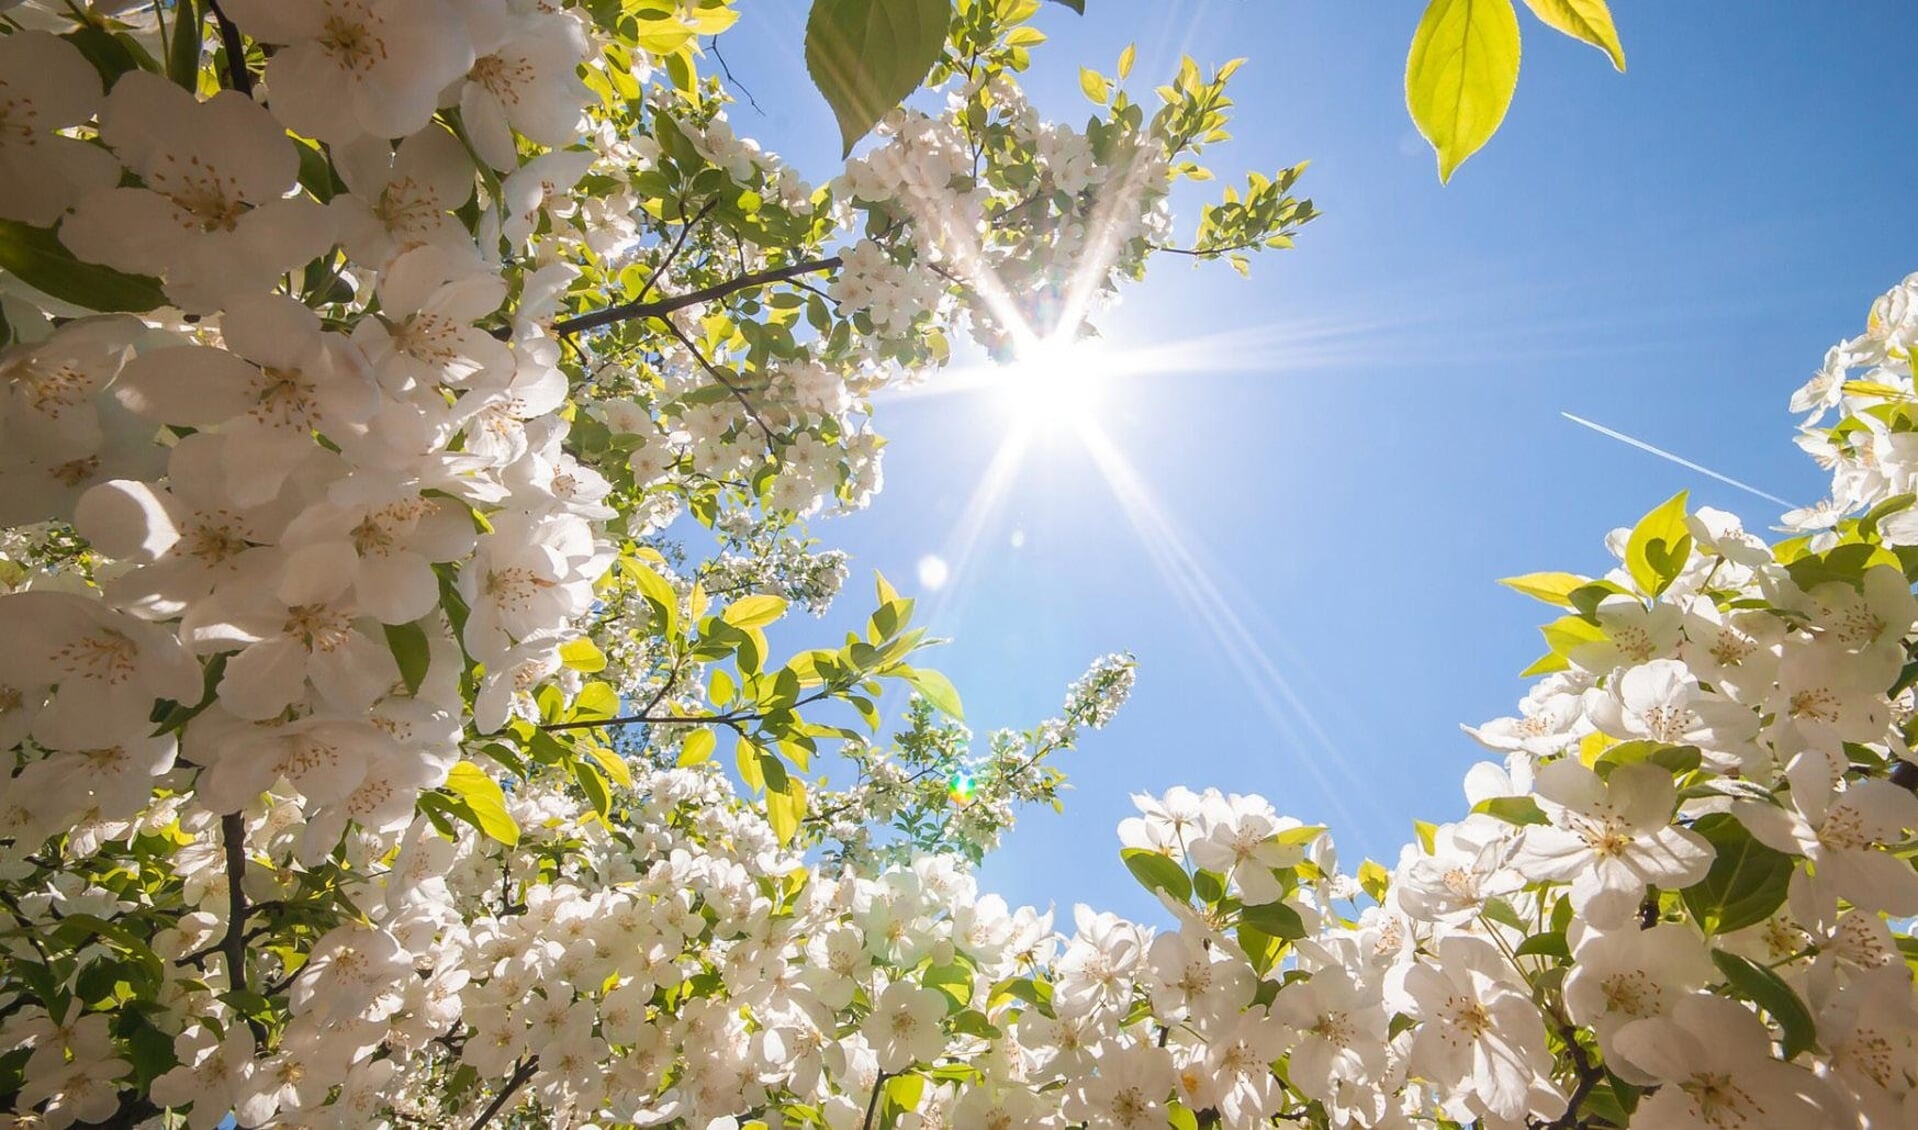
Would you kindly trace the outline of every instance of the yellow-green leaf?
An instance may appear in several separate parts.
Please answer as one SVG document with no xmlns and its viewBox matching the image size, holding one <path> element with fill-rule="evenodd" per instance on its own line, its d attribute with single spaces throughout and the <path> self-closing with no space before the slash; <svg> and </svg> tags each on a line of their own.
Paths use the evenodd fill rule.
<svg viewBox="0 0 1918 1130">
<path fill-rule="evenodd" d="M 559 651 L 562 662 L 565 666 L 583 673 L 594 673 L 604 670 L 607 664 L 606 657 L 591 639 L 579 638 L 561 645 Z"/>
<path fill-rule="evenodd" d="M 1128 44 L 1120 54 L 1117 67 L 1118 76 L 1122 81 L 1129 76 L 1136 59 L 1136 49 L 1134 44 Z"/>
<path fill-rule="evenodd" d="M 1635 525 L 1628 539 L 1625 555 L 1626 568 L 1643 594 L 1657 597 L 1678 576 L 1691 553 L 1692 539 L 1686 519 L 1687 492 L 1682 491 L 1647 514 Z"/>
<path fill-rule="evenodd" d="M 958 721 L 963 721 L 963 710 L 957 690 L 946 676 L 936 670 L 921 668 L 902 668 L 899 673 L 920 694 L 937 709 Z"/>
<path fill-rule="evenodd" d="M 517 844 L 519 837 L 518 826 L 506 809 L 504 795 L 498 783 L 471 761 L 461 761 L 450 770 L 446 784 L 447 788 L 462 799 L 472 812 L 481 831 L 488 836 L 510 847 Z"/>
<path fill-rule="evenodd" d="M 676 764 L 680 767 L 688 767 L 700 764 L 711 757 L 716 747 L 716 737 L 712 730 L 703 727 L 690 731 L 683 740 Z"/>
<path fill-rule="evenodd" d="M 1431 0 L 1416 31 L 1407 63 L 1406 86 L 1408 108 L 1421 133 L 1436 149 L 1440 179 L 1447 182 L 1455 169 L 1492 137 L 1504 118 L 1517 84 L 1520 62 L 1520 30 L 1511 0 Z"/>
<path fill-rule="evenodd" d="M 761 627 L 780 619 L 788 606 L 788 602 L 779 596 L 767 594 L 753 594 L 742 597 L 728 605 L 722 614 L 722 620 L 739 628 Z"/>
<path fill-rule="evenodd" d="M 1625 56 L 1606 0 L 1525 0 L 1528 6 L 1541 21 L 1560 32 L 1598 48 L 1608 55 L 1619 73 L 1626 70 Z"/>
<path fill-rule="evenodd" d="M 786 845 L 791 843 L 806 812 L 807 798 L 803 783 L 795 778 L 788 778 L 785 789 L 767 792 L 767 812 L 769 821 L 780 843 Z"/>
<path fill-rule="evenodd" d="M 604 771 L 607 776 L 624 788 L 632 788 L 633 782 L 630 768 L 626 761 L 617 751 L 596 744 L 588 746 L 588 752 Z"/>
<path fill-rule="evenodd" d="M 1518 592 L 1549 604 L 1564 607 L 1571 607 L 1569 596 L 1571 592 L 1587 583 L 1589 579 L 1565 572 L 1539 572 L 1503 579 L 1498 582 Z"/>
<path fill-rule="evenodd" d="M 1080 67 L 1079 78 L 1081 89 L 1090 100 L 1099 105 L 1104 105 L 1110 99 L 1110 83 L 1105 77 L 1088 68 Z"/>
</svg>

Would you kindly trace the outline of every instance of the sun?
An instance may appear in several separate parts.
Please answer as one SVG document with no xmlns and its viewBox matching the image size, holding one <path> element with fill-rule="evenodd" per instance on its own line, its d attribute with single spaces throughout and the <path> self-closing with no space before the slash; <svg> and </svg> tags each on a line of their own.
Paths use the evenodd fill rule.
<svg viewBox="0 0 1918 1130">
<path fill-rule="evenodd" d="M 991 381 L 996 399 L 1020 427 L 1040 432 L 1077 431 L 1094 420 L 1107 390 L 1107 379 L 1115 369 L 1105 347 L 1096 340 L 1057 335 L 1033 341 L 1019 350 L 1011 360 L 995 368 Z"/>
</svg>

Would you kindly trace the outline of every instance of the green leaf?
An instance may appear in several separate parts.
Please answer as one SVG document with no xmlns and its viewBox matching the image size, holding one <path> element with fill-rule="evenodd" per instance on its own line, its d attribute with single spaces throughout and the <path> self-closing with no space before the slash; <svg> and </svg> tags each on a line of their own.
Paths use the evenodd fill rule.
<svg viewBox="0 0 1918 1130">
<path fill-rule="evenodd" d="M 1283 901 L 1243 907 L 1239 920 L 1241 924 L 1251 926 L 1263 933 L 1276 938 L 1287 940 L 1296 940 L 1306 936 L 1306 929 L 1298 911 Z"/>
<path fill-rule="evenodd" d="M 888 112 L 914 92 L 941 57 L 952 12 L 950 0 L 814 0 L 807 22 L 804 51 L 808 74 L 831 107 L 840 126 L 844 156 Z"/>
<path fill-rule="evenodd" d="M 1491 797 L 1478 803 L 1470 810 L 1475 814 L 1488 814 L 1509 824 L 1520 825 L 1548 824 L 1549 820 L 1533 798 L 1529 796 Z"/>
<path fill-rule="evenodd" d="M 1545 24 L 1567 35 L 1598 48 L 1610 57 L 1616 70 L 1622 73 L 1627 69 L 1624 53 L 1606 0 L 1524 0 L 1532 12 Z"/>
<path fill-rule="evenodd" d="M 779 596 L 767 594 L 752 594 L 741 598 L 728 605 L 720 617 L 726 622 L 742 629 L 760 627 L 771 623 L 782 617 L 788 606 L 788 602 Z"/>
<path fill-rule="evenodd" d="M 1510 0 L 1431 0 L 1417 28 L 1407 63 L 1406 86 L 1408 108 L 1421 133 L 1435 148 L 1441 182 L 1492 137 L 1502 123 L 1516 87 L 1520 61 L 1520 29 Z"/>
<path fill-rule="evenodd" d="M 1643 762 L 1654 764 L 1677 776 L 1697 768 L 1701 762 L 1701 752 L 1696 746 L 1668 745 L 1648 741 L 1634 740 L 1607 747 L 1592 766 L 1600 776 L 1608 778 L 1611 772 L 1619 766 Z"/>
<path fill-rule="evenodd" d="M 1188 902 L 1192 891 L 1190 878 L 1181 866 L 1166 855 L 1143 848 L 1128 848 L 1121 851 L 1122 859 L 1128 869 L 1147 890 L 1157 893 L 1163 891 L 1179 902 Z"/>
<path fill-rule="evenodd" d="M 885 1095 L 903 1111 L 910 1111 L 915 1109 L 923 1095 L 925 1080 L 923 1076 L 915 1073 L 908 1073 L 890 1077 L 885 1084 Z"/>
<path fill-rule="evenodd" d="M 588 761 L 575 759 L 570 767 L 575 780 L 585 793 L 594 811 L 603 819 L 609 814 L 611 805 L 610 793 L 604 776 Z"/>
<path fill-rule="evenodd" d="M 702 763 L 711 757 L 716 747 L 716 736 L 712 730 L 704 727 L 692 730 L 684 739 L 676 763 L 680 767 L 688 767 Z"/>
<path fill-rule="evenodd" d="M 1196 1114 L 1175 1099 L 1167 1110 L 1168 1124 L 1171 1130 L 1198 1130 L 1199 1125 Z"/>
<path fill-rule="evenodd" d="M 567 667 L 585 673 L 594 673 L 604 670 L 607 665 L 606 656 L 592 640 L 587 638 L 579 638 L 561 645 L 559 652 L 562 663 Z"/>
<path fill-rule="evenodd" d="M 1085 9 L 1085 0 L 1056 0 L 1054 1 L 1070 9 L 1076 13 L 1083 16 Z"/>
<path fill-rule="evenodd" d="M 417 696 L 430 665 L 430 648 L 424 631 L 417 622 L 384 626 L 385 637 L 410 695 Z"/>
<path fill-rule="evenodd" d="M 1517 956 L 1536 955 L 1569 959 L 1570 951 L 1565 934 L 1560 930 L 1528 936 L 1514 951 Z"/>
<path fill-rule="evenodd" d="M 1679 574 L 1691 554 L 1692 538 L 1686 520 L 1687 492 L 1682 491 L 1643 517 L 1630 533 L 1625 554 L 1626 567 L 1640 591 L 1649 596 L 1660 595 Z"/>
<path fill-rule="evenodd" d="M 449 772 L 446 787 L 463 801 L 470 810 L 478 827 L 483 833 L 509 847 L 518 845 L 519 828 L 506 809 L 503 792 L 498 783 L 471 761 L 460 761 Z"/>
<path fill-rule="evenodd" d="M 101 312 L 145 312 L 165 304 L 166 298 L 160 281 L 147 276 L 125 274 L 100 265 L 83 262 L 72 255 L 51 230 L 0 219 L 0 266 L 48 296 Z"/>
<path fill-rule="evenodd" d="M 952 1013 L 966 1007 L 972 1001 L 973 973 L 964 965 L 955 962 L 950 964 L 930 966 L 925 972 L 923 982 L 925 987 L 939 991 L 949 1000 L 948 1012 Z"/>
<path fill-rule="evenodd" d="M 956 689 L 947 677 L 935 670 L 923 668 L 902 668 L 899 673 L 913 688 L 937 709 L 957 721 L 964 722 L 963 709 Z"/>
<path fill-rule="evenodd" d="M 1780 1027 L 1782 1048 L 1786 1061 L 1815 1046 L 1815 1024 L 1808 1009 L 1793 990 L 1773 971 L 1727 951 L 1713 950 L 1711 957 L 1732 986 L 1762 1008 Z"/>
<path fill-rule="evenodd" d="M 1724 934 L 1764 921 L 1785 902 L 1793 866 L 1792 858 L 1755 840 L 1736 818 L 1723 812 L 1700 816 L 1691 829 L 1709 841 L 1717 854 L 1704 880 L 1680 892 L 1685 907 L 1699 926 L 1709 934 Z"/>
<path fill-rule="evenodd" d="M 202 52 L 202 16 L 195 0 L 178 0 L 174 8 L 174 19 L 171 25 L 171 38 L 168 45 L 167 74 L 170 80 L 190 92 L 196 92 L 198 71 Z M 244 66 L 246 60 L 242 59 L 232 65 Z"/>
<path fill-rule="evenodd" d="M 1588 579 L 1567 572 L 1538 572 L 1515 577 L 1501 579 L 1498 583 L 1549 604 L 1571 608 L 1570 593 L 1588 583 Z"/>
</svg>

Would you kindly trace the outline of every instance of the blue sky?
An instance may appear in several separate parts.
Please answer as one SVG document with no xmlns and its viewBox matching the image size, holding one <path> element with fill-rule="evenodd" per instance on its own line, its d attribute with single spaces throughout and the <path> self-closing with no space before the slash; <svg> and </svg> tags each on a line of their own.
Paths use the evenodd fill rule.
<svg viewBox="0 0 1918 1130">
<path fill-rule="evenodd" d="M 1167 260 L 1103 320 L 1108 339 L 1134 347 L 1243 333 L 1217 370 L 1115 380 L 1098 418 L 1266 661 L 1222 639 L 1168 584 L 1082 446 L 1064 437 L 1035 449 L 963 575 L 921 604 L 950 644 L 936 661 L 959 684 L 975 726 L 1024 725 L 1056 710 L 1062 687 L 1099 653 L 1128 648 L 1140 658 L 1139 688 L 1120 720 L 1064 760 L 1075 786 L 1063 816 L 1033 810 L 984 872 L 987 885 L 1016 901 L 1158 914 L 1118 863 L 1114 828 L 1134 792 L 1183 784 L 1265 794 L 1283 811 L 1333 826 L 1344 858 L 1393 860 L 1413 818 L 1454 819 L 1464 807 L 1457 782 L 1480 751 L 1457 727 L 1512 711 L 1546 609 L 1493 583 L 1535 569 L 1604 570 L 1603 536 L 1681 489 L 1765 528 L 1781 508 L 1566 423 L 1561 411 L 1592 418 L 1795 502 L 1820 496 L 1820 475 L 1792 443 L 1786 400 L 1835 340 L 1858 332 L 1868 301 L 1918 265 L 1918 149 L 1910 141 L 1909 45 L 1918 40 L 1918 7 L 1901 0 L 1830 4 L 1616 3 L 1630 73 L 1525 16 L 1525 57 L 1517 99 L 1501 133 L 1443 189 L 1404 109 L 1400 79 L 1419 4 L 1220 0 L 1090 0 L 1084 20 L 1051 5 L 1028 88 L 1048 115 L 1082 119 L 1077 65 L 1110 71 L 1124 44 L 1140 44 L 1132 86 L 1148 98 L 1186 49 L 1204 64 L 1242 55 L 1235 140 L 1209 154 L 1221 176 L 1312 160 L 1300 187 L 1326 214 L 1303 231 L 1297 250 L 1258 259 L 1252 278 Z M 954 525 L 1007 425 L 1001 406 L 952 396 L 883 405 L 887 486 L 869 511 L 815 531 L 907 589 L 921 555 L 951 552 Z M 830 115 L 802 75 L 800 0 L 756 0 L 720 48 L 766 112 L 737 107 L 738 126 L 824 180 L 838 155 Z M 858 578 L 828 630 L 862 612 L 867 583 Z"/>
</svg>

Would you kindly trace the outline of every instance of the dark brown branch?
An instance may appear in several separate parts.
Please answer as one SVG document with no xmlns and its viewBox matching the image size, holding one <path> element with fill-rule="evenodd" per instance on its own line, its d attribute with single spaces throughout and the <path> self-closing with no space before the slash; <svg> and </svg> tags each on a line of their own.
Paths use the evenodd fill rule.
<svg viewBox="0 0 1918 1130">
<path fill-rule="evenodd" d="M 505 1106 L 510 1100 L 532 1077 L 537 1067 L 538 1060 L 535 1056 L 521 1061 L 516 1067 L 513 1074 L 472 1125 L 471 1130 L 482 1130 Z"/>
<path fill-rule="evenodd" d="M 888 1072 L 880 1071 L 876 1076 L 863 1121 L 862 1130 L 872 1130 L 873 1123 L 880 1093 L 884 1083 L 890 1076 Z"/>
<path fill-rule="evenodd" d="M 1603 1076 L 1603 1069 L 1593 1064 L 1585 1049 L 1578 1043 L 1575 1029 L 1565 1025 L 1559 1032 L 1567 1046 L 1578 1078 L 1564 1114 L 1550 1122 L 1534 1123 L 1538 1130 L 1573 1130 L 1586 1124 L 1578 1115 L 1580 1107 Z"/>
<path fill-rule="evenodd" d="M 844 261 L 836 255 L 750 273 L 688 293 L 650 301 L 632 301 L 554 323 L 553 330 L 560 335 L 575 334 L 633 319 L 662 316 L 684 308 L 724 298 L 738 292 L 797 277 L 838 268 Z"/>
<path fill-rule="evenodd" d="M 228 929 L 219 947 L 225 957 L 230 989 L 244 991 L 247 986 L 245 962 L 246 947 L 245 924 L 249 910 L 243 887 L 246 863 L 245 850 L 245 822 L 242 813 L 222 815 L 221 826 L 226 868 L 228 873 L 229 919 Z"/>
<path fill-rule="evenodd" d="M 239 30 L 224 13 L 217 0 L 208 0 L 208 7 L 215 19 L 227 57 L 228 82 L 231 88 L 250 98 L 253 90 L 252 77 L 248 69 L 246 50 Z M 186 28 L 176 28 L 175 35 L 185 32 Z M 193 34 L 198 35 L 198 28 L 193 28 Z"/>
</svg>

